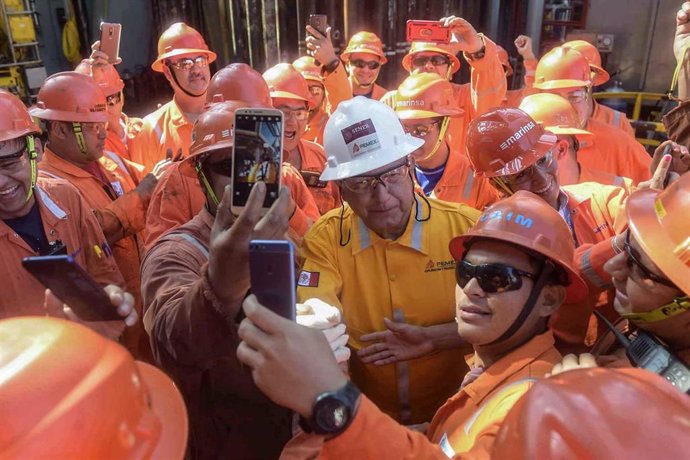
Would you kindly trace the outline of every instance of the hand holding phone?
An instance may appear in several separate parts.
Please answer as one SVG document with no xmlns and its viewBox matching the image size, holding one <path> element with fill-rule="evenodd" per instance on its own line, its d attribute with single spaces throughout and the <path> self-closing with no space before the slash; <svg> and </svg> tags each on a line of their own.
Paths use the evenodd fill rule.
<svg viewBox="0 0 690 460">
<path fill-rule="evenodd" d="M 315 14 L 311 14 L 309 17 L 309 25 L 326 38 L 328 25 L 327 22 L 327 15 Z"/>
<path fill-rule="evenodd" d="M 121 62 L 119 55 L 121 32 L 121 24 L 113 23 L 101 23 L 100 51 L 108 56 L 108 63 L 115 65 Z"/>
<path fill-rule="evenodd" d="M 446 44 L 450 42 L 451 36 L 451 32 L 449 27 L 446 27 L 442 21 L 408 20 L 407 23 L 407 41 L 410 42 L 415 41 L 439 43 Z"/>
<path fill-rule="evenodd" d="M 251 292 L 255 295 L 260 303 L 277 314 L 293 321 L 296 319 L 296 299 L 295 290 L 296 286 L 294 249 L 291 242 L 283 240 L 251 240 L 249 248 L 250 275 L 251 281 Z"/>
</svg>

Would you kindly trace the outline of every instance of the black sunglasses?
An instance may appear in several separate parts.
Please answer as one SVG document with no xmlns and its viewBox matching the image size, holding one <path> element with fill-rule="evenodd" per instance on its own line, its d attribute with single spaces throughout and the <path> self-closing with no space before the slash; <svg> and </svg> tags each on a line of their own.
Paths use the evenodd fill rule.
<svg viewBox="0 0 690 460">
<path fill-rule="evenodd" d="M 474 265 L 464 260 L 457 262 L 455 274 L 457 284 L 463 289 L 471 279 L 475 278 L 482 290 L 488 293 L 497 293 L 518 290 L 522 287 L 522 276 L 534 280 L 535 275 L 507 265 L 495 263 Z"/>
<path fill-rule="evenodd" d="M 367 67 L 371 70 L 375 70 L 381 66 L 381 63 L 377 61 L 352 60 L 350 63 L 356 67 L 363 69 L 363 68 Z"/>
<path fill-rule="evenodd" d="M 633 264 L 640 270 L 644 278 L 666 286 L 671 288 L 678 289 L 676 285 L 669 280 L 659 276 L 653 273 L 641 263 L 640 258 L 641 260 L 640 254 L 630 245 L 630 231 L 627 231 L 624 243 L 624 247 L 627 257 L 627 264 L 628 268 L 631 268 Z"/>
<path fill-rule="evenodd" d="M 426 65 L 430 60 L 433 66 L 437 66 L 444 65 L 448 65 L 450 61 L 449 61 L 448 57 L 441 55 L 435 55 L 431 56 L 423 56 L 415 57 L 412 61 L 413 66 L 418 67 L 422 67 Z"/>
<path fill-rule="evenodd" d="M 209 170 L 216 174 L 228 177 L 232 177 L 232 159 L 225 159 L 218 162 L 212 163 L 206 163 L 204 166 Z"/>
</svg>

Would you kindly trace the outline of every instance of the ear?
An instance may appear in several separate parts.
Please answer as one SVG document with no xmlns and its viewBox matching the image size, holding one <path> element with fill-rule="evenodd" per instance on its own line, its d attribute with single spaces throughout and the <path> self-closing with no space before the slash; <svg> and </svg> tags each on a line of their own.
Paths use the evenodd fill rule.
<svg viewBox="0 0 690 460">
<path fill-rule="evenodd" d="M 66 126 L 67 126 L 66 122 L 57 121 L 50 123 L 49 137 L 55 139 L 55 138 L 63 140 L 67 137 L 67 131 Z"/>
<path fill-rule="evenodd" d="M 173 78 L 172 77 L 170 67 L 169 69 L 168 65 L 164 64 L 162 70 L 163 68 L 163 74 L 168 82 L 172 85 L 175 83 Z"/>
<path fill-rule="evenodd" d="M 557 162 L 563 159 L 567 156 L 570 146 L 570 142 L 566 139 L 561 139 L 557 142 L 556 146 L 557 150 Z"/>
<path fill-rule="evenodd" d="M 540 301 L 537 307 L 539 316 L 544 317 L 550 316 L 564 303 L 566 296 L 566 287 L 559 285 L 547 285 L 542 290 L 540 297 Z"/>
</svg>

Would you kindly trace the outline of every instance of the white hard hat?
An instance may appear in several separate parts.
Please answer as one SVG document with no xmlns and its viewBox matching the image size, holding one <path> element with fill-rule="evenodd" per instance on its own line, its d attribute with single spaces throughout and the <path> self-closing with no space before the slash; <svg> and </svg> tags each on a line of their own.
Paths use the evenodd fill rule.
<svg viewBox="0 0 690 460">
<path fill-rule="evenodd" d="M 327 156 L 327 165 L 320 178 L 323 181 L 340 180 L 364 174 L 393 163 L 407 156 L 422 146 L 424 141 L 406 133 L 398 117 L 392 108 L 378 101 L 358 96 L 353 99 L 341 102 L 336 110 L 330 117 L 324 132 L 324 146 Z"/>
</svg>

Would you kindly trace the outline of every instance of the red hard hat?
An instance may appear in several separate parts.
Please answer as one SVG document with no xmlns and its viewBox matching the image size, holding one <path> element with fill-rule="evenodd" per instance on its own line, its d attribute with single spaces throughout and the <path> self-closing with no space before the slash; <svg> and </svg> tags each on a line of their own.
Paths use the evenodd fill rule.
<svg viewBox="0 0 690 460">
<path fill-rule="evenodd" d="M 581 302 L 587 295 L 589 289 L 574 267 L 575 249 L 570 229 L 560 214 L 543 199 L 528 191 L 518 191 L 509 197 L 499 201 L 485 210 L 475 226 L 464 234 L 451 240 L 449 247 L 454 260 L 461 260 L 473 239 L 487 239 L 496 240 L 522 247 L 546 257 L 562 268 L 568 274 L 569 282 L 565 303 Z"/>
<path fill-rule="evenodd" d="M 477 175 L 489 177 L 505 176 L 515 174 L 527 168 L 548 153 L 556 145 L 557 137 L 553 134 L 547 132 L 527 114 L 523 110 L 512 108 L 498 108 L 490 111 L 472 120 L 468 127 L 466 146 L 469 158 Z"/>
<path fill-rule="evenodd" d="M 396 113 L 400 119 L 421 119 L 439 117 L 460 117 L 464 112 L 458 105 L 457 100 L 454 96 L 452 84 L 446 79 L 435 73 L 423 72 L 408 76 L 398 88 L 395 95 Z"/>
<path fill-rule="evenodd" d="M 451 71 L 454 75 L 460 68 L 460 61 L 452 50 L 451 45 L 425 42 L 412 42 L 409 52 L 403 57 L 402 64 L 403 68 L 410 73 L 412 69 L 412 62 L 414 55 L 423 52 L 432 52 L 444 55 L 450 59 L 451 65 Z"/>
<path fill-rule="evenodd" d="M 102 90 L 93 79 L 81 73 L 71 71 L 53 74 L 45 80 L 39 91 L 36 104 L 30 111 L 31 115 L 40 119 L 56 121 L 77 122 L 107 122 L 106 103 L 106 98 Z"/>
<path fill-rule="evenodd" d="M 519 108 L 526 113 L 546 130 L 554 134 L 588 136 L 592 136 L 591 132 L 578 128 L 579 122 L 577 113 L 568 100 L 558 95 L 549 93 L 539 93 L 526 96 L 520 103 Z"/>
<path fill-rule="evenodd" d="M 282 63 L 274 66 L 264 72 L 263 77 L 269 87 L 271 98 L 275 99 L 279 98 L 288 99 L 300 100 L 308 103 L 310 109 L 314 108 L 315 104 L 306 81 L 302 75 L 290 63 Z"/>
<path fill-rule="evenodd" d="M 163 32 L 158 42 L 158 56 L 152 65 L 153 70 L 159 72 L 163 71 L 164 60 L 174 57 L 186 55 L 197 55 L 202 54 L 207 56 L 209 63 L 216 61 L 216 53 L 210 51 L 204 39 L 198 31 L 182 22 L 178 22 L 173 24 Z"/>
<path fill-rule="evenodd" d="M 380 59 L 381 64 L 385 64 L 387 59 L 383 50 L 383 45 L 380 38 L 374 33 L 365 31 L 361 31 L 352 36 L 348 43 L 347 47 L 340 57 L 345 62 L 349 61 L 349 55 L 356 53 L 363 53 L 372 54 L 378 56 Z"/>
<path fill-rule="evenodd" d="M 0 406 L 3 412 L 0 434 L 0 458 L 57 458 L 180 459 L 184 458 L 188 432 L 188 421 L 184 401 L 170 378 L 153 366 L 135 361 L 122 346 L 74 322 L 48 317 L 17 317 L 0 321 Z"/>
<path fill-rule="evenodd" d="M 588 61 L 591 70 L 593 74 L 593 85 L 598 86 L 607 82 L 610 78 L 609 73 L 602 67 L 601 56 L 595 45 L 583 40 L 575 40 L 564 43 L 563 46 L 570 47 L 582 53 Z"/>
<path fill-rule="evenodd" d="M 321 67 L 316 64 L 314 58 L 310 56 L 303 56 L 294 61 L 293 65 L 297 71 L 298 70 L 305 79 L 320 82 L 318 83 L 323 83 L 323 78 L 321 74 Z"/>
<path fill-rule="evenodd" d="M 19 98 L 4 90 L 0 90 L 0 142 L 2 142 L 18 138 L 34 133 L 40 133 L 39 127 L 35 124 L 26 107 Z"/>
<path fill-rule="evenodd" d="M 569 371 L 537 382 L 512 408 L 503 422 L 493 447 L 492 458 L 518 460 L 612 459 L 638 460 L 649 459 L 687 459 L 690 442 L 690 398 L 659 376 L 642 369 L 614 369 L 592 368 Z"/>
<path fill-rule="evenodd" d="M 245 63 L 233 63 L 224 67 L 214 74 L 210 81 L 207 93 L 207 102 L 212 103 L 226 101 L 243 101 L 249 103 L 245 107 L 254 104 L 261 104 L 261 106 L 272 107 L 270 92 L 267 84 L 261 74 Z"/>
<path fill-rule="evenodd" d="M 84 59 L 75 69 L 75 71 L 93 78 L 106 96 L 110 96 L 119 92 L 123 89 L 125 85 L 114 66 L 110 64 L 95 66 L 88 59 Z"/>
<path fill-rule="evenodd" d="M 676 181 L 672 183 L 663 191 L 648 189 L 639 190 L 631 195 L 627 200 L 626 209 L 629 227 L 636 240 L 644 252 L 661 271 L 664 275 L 680 288 L 686 295 L 690 295 L 690 227 L 685 213 L 690 209 L 690 173 L 685 173 Z"/>
<path fill-rule="evenodd" d="M 561 46 L 553 49 L 546 54 L 539 60 L 535 73 L 535 77 L 534 88 L 542 90 L 586 87 L 591 84 L 591 75 L 589 63 L 584 55 L 575 49 L 565 46 Z"/>
<path fill-rule="evenodd" d="M 513 74 L 513 69 L 511 65 L 509 60 L 509 56 L 507 52 L 502 46 L 496 45 L 497 54 L 500 62 L 502 66 L 503 66 L 505 70 L 506 76 L 509 76 Z"/>
</svg>

